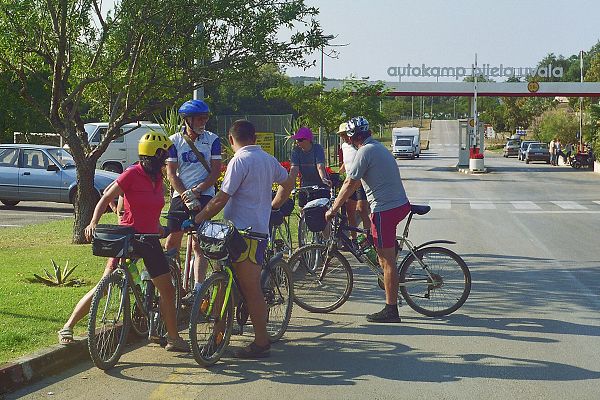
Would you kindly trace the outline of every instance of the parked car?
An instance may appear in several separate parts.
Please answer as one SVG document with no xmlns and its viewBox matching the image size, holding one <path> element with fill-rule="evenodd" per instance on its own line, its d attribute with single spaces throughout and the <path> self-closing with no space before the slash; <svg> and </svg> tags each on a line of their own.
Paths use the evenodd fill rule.
<svg viewBox="0 0 600 400">
<path fill-rule="evenodd" d="M 549 148 L 548 144 L 544 143 L 530 143 L 525 151 L 524 156 L 525 163 L 529 164 L 532 161 L 545 161 L 548 165 L 550 162 L 550 157 Z"/>
<path fill-rule="evenodd" d="M 504 147 L 503 154 L 504 157 L 507 158 L 511 156 L 517 156 L 519 151 L 520 141 L 518 140 L 509 139 L 505 145 Z"/>
<path fill-rule="evenodd" d="M 71 155 L 64 148 L 53 146 L 25 144 L 0 144 L 0 202 L 8 206 L 14 206 L 22 201 L 44 201 L 64 203 L 73 203 L 75 199 L 77 179 L 75 163 Z M 117 178 L 119 174 L 95 169 L 94 185 L 98 198 L 107 186 Z"/>
<path fill-rule="evenodd" d="M 518 151 L 518 160 L 520 161 L 524 161 L 524 154 L 527 149 L 528 145 L 532 143 L 540 143 L 537 141 L 522 141 Z"/>
</svg>

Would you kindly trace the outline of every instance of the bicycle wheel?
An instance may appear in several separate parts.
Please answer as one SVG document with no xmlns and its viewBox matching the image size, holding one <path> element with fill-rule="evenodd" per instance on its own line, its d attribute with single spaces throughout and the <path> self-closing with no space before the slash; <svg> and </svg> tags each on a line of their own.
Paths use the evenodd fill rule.
<svg viewBox="0 0 600 400">
<path fill-rule="evenodd" d="M 434 317 L 448 315 L 461 307 L 468 297 L 471 289 L 471 277 L 469 269 L 463 259 L 455 253 L 448 249 L 440 247 L 427 247 L 415 251 L 416 256 L 424 263 L 425 267 L 412 255 L 399 268 L 400 292 L 410 307 L 421 314 Z M 429 276 L 424 269 L 428 270 Z"/>
<path fill-rule="evenodd" d="M 291 317 L 293 305 L 293 296 L 292 275 L 288 266 L 282 259 L 269 267 L 269 276 L 266 284 L 263 290 L 267 307 L 267 332 L 271 342 L 276 342 L 281 338 L 287 329 Z"/>
<path fill-rule="evenodd" d="M 152 307 L 150 311 L 151 314 L 153 331 L 152 335 L 163 347 L 167 342 L 167 331 L 166 326 L 161 315 L 160 304 L 160 294 L 157 288 L 153 285 L 148 285 L 153 287 L 154 293 Z M 171 280 L 174 287 L 175 295 L 175 301 L 176 321 L 178 321 L 178 317 L 181 309 L 181 277 L 179 267 L 174 261 L 173 259 L 168 258 L 170 271 Z"/>
<path fill-rule="evenodd" d="M 130 308 L 127 277 L 120 269 L 101 279 L 94 294 L 91 305 L 88 326 L 88 349 L 94 365 L 100 369 L 105 370 L 112 368 L 118 361 L 122 353 L 123 347 L 125 345 L 130 324 Z"/>
<path fill-rule="evenodd" d="M 289 226 L 289 217 L 284 218 L 282 223 L 274 228 L 274 240 L 277 253 L 278 252 L 283 252 L 284 256 L 290 257 L 293 251 L 293 248 L 291 232 Z"/>
<path fill-rule="evenodd" d="M 308 227 L 305 220 L 304 215 L 302 215 L 299 220 L 298 225 L 298 246 L 299 248 L 309 244 L 321 244 L 325 242 L 323 232 L 312 232 Z"/>
<path fill-rule="evenodd" d="M 353 285 L 353 272 L 346 258 L 339 251 L 331 249 L 327 254 L 327 246 L 322 244 L 309 244 L 295 251 L 289 262 L 289 267 L 292 272 L 294 302 L 306 311 L 323 313 L 330 312 L 338 308 L 347 301 L 351 293 Z"/>
<path fill-rule="evenodd" d="M 194 301 L 190 315 L 189 336 L 192 352 L 197 363 L 206 367 L 213 365 L 220 359 L 228 344 L 232 331 L 234 315 L 233 311 L 232 296 L 228 298 L 226 309 L 222 309 L 229 277 L 221 273 L 214 273 L 202 285 L 200 290 L 195 294 Z"/>
<path fill-rule="evenodd" d="M 133 302 L 131 308 L 131 327 L 136 336 L 144 338 L 148 336 L 149 328 L 149 322 L 148 317 L 137 304 L 137 301 L 134 296 L 132 296 Z M 147 285 L 145 281 L 142 281 L 141 294 L 143 300 L 146 296 Z"/>
</svg>

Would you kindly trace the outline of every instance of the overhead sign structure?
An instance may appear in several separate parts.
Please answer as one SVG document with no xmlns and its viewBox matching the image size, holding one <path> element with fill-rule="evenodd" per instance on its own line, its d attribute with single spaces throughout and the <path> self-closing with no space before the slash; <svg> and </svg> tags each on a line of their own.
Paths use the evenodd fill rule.
<svg viewBox="0 0 600 400">
<path fill-rule="evenodd" d="M 600 82 L 477 82 L 477 96 L 496 97 L 554 97 L 558 96 L 569 97 L 600 97 Z M 472 97 L 474 93 L 474 82 L 385 82 L 384 90 L 388 96 L 465 96 Z M 341 89 L 344 83 L 343 81 L 324 81 L 326 91 L 333 89 Z M 367 82 L 373 84 L 378 82 Z"/>
</svg>

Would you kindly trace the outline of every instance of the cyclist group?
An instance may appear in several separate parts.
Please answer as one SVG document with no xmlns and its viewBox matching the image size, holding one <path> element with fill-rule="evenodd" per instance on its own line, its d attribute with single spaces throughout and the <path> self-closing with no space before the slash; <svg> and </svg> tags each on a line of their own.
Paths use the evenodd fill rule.
<svg viewBox="0 0 600 400">
<path fill-rule="evenodd" d="M 297 145 L 291 156 L 291 168 L 289 174 L 274 157 L 265 152 L 257 145 L 255 128 L 249 121 L 237 120 L 229 130 L 229 141 L 235 154 L 228 164 L 220 191 L 215 194 L 215 185 L 221 170 L 221 144 L 217 135 L 204 129 L 209 117 L 209 107 L 201 100 L 189 100 L 180 107 L 179 112 L 185 123 L 184 130 L 170 137 L 159 133 L 150 133 L 141 138 L 139 145 L 140 162 L 127 169 L 103 195 L 96 207 L 92 220 L 84 232 L 91 238 L 101 216 L 115 197 L 123 196 L 123 213 L 118 224 L 133 226 L 138 233 L 164 233 L 159 221 L 164 202 L 162 168 L 166 162 L 167 177 L 173 190 L 169 212 L 184 211 L 193 217 L 193 221 L 170 218 L 167 227 L 166 251 L 180 248 L 184 228 L 211 218 L 223 210 L 224 216 L 238 229 L 252 228 L 253 232 L 268 234 L 271 209 L 280 207 L 289 197 L 299 173 L 302 185 L 316 185 L 324 189 L 298 200 L 301 207 L 312 199 L 329 196 L 329 187 L 332 183 L 325 169 L 325 156 L 323 147 L 313 141 L 313 134 L 309 128 L 300 128 L 293 137 Z M 340 125 L 339 133 L 343 140 L 344 169 L 347 177 L 334 204 L 325 216 L 330 220 L 346 202 L 350 223 L 356 224 L 355 214 L 359 214 L 365 228 L 370 226 L 380 263 L 384 271 L 386 306 L 382 311 L 366 316 L 370 322 L 400 322 L 397 305 L 398 289 L 398 275 L 396 267 L 396 226 L 408 215 L 410 208 L 395 159 L 385 147 L 371 137 L 368 121 L 360 116 Z M 246 238 L 247 250 L 232 264 L 246 299 L 256 338 L 250 345 L 233 353 L 238 358 L 261 358 L 269 355 L 270 345 L 266 329 L 267 310 L 260 284 L 260 270 L 266 242 Z M 141 256 L 154 283 L 160 293 L 161 308 L 168 334 L 166 350 L 189 352 L 189 345 L 178 335 L 173 287 L 169 274 L 168 264 L 158 238 L 134 243 L 134 251 Z M 73 343 L 73 326 L 88 313 L 94 288 L 79 301 L 71 317 L 59 333 L 60 344 Z M 194 268 L 196 288 L 201 285 L 206 275 L 207 263 L 196 244 Z M 116 266 L 115 260 L 109 259 L 103 275 L 110 273 Z M 272 183 L 279 184 L 276 196 L 272 198 Z M 367 202 L 371 212 L 368 220 Z"/>
</svg>

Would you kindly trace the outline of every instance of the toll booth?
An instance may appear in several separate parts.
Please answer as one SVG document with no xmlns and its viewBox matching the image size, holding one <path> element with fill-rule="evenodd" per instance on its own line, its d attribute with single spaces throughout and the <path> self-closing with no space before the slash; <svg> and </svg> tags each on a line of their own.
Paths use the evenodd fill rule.
<svg viewBox="0 0 600 400">
<path fill-rule="evenodd" d="M 470 148 L 472 144 L 472 130 L 469 126 L 469 119 L 460 119 L 459 122 L 459 156 L 458 167 L 468 167 L 469 165 Z"/>
<path fill-rule="evenodd" d="M 470 159 L 473 157 L 473 153 L 482 154 L 484 150 L 483 127 L 483 122 L 478 120 L 478 130 L 471 126 L 475 123 L 473 119 L 461 119 L 459 122 L 459 156 L 458 167 L 468 168 L 470 164 Z"/>
</svg>

